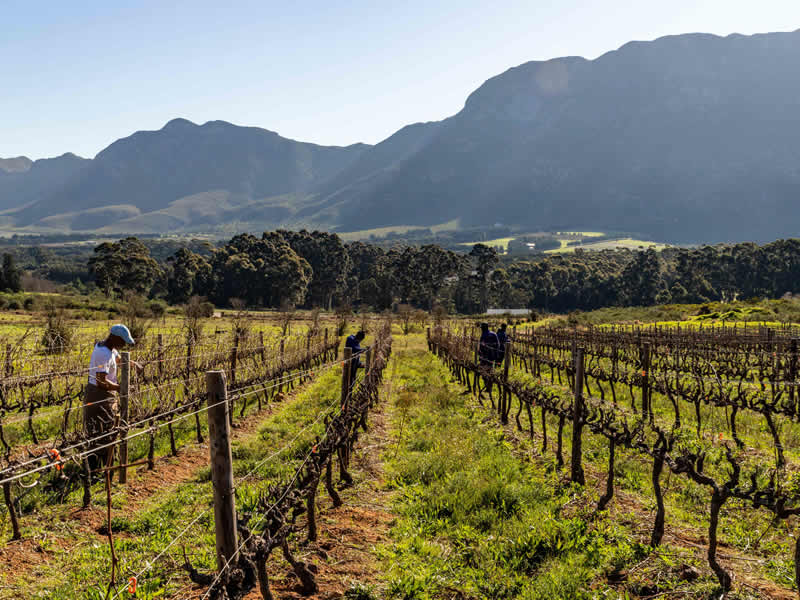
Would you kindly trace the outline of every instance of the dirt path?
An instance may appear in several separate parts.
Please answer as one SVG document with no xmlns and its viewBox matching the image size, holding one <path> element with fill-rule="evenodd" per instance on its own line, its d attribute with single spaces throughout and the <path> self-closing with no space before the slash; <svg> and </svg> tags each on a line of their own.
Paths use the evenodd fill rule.
<svg viewBox="0 0 800 600">
<path fill-rule="evenodd" d="M 296 558 L 312 565 L 319 588 L 318 594 L 303 597 L 296 589 L 298 582 L 293 572 L 276 550 L 267 563 L 271 592 L 276 600 L 298 600 L 305 598 L 328 600 L 342 597 L 352 584 L 372 585 L 378 582 L 380 573 L 374 551 L 375 547 L 388 541 L 388 533 L 394 518 L 391 512 L 391 493 L 385 489 L 383 464 L 381 458 L 382 449 L 389 442 L 387 408 L 390 390 L 385 386 L 380 403 L 369 419 L 369 430 L 358 439 L 350 468 L 356 484 L 339 491 L 344 504 L 335 509 L 326 495 L 318 501 L 318 541 L 311 543 L 305 543 L 294 550 Z M 172 598 L 199 600 L 207 590 L 187 587 Z M 244 600 L 258 600 L 262 598 L 258 589 L 253 589 Z"/>
<path fill-rule="evenodd" d="M 320 529 L 318 542 L 306 545 L 301 557 L 314 563 L 318 567 L 317 579 L 320 592 L 311 598 L 328 599 L 341 598 L 353 582 L 369 585 L 376 583 L 380 574 L 374 551 L 375 546 L 388 541 L 388 533 L 394 517 L 391 512 L 391 493 L 385 490 L 381 457 L 382 448 L 388 441 L 387 424 L 385 410 L 387 399 L 383 398 L 378 411 L 371 418 L 369 432 L 360 438 L 353 459 L 355 486 L 342 492 L 344 505 L 335 510 L 327 499 L 320 507 L 319 516 Z M 296 581 L 288 566 L 273 581 L 272 590 L 277 599 L 303 599 L 294 589 Z M 256 600 L 262 598 L 258 592 L 247 595 L 247 600 Z"/>
</svg>

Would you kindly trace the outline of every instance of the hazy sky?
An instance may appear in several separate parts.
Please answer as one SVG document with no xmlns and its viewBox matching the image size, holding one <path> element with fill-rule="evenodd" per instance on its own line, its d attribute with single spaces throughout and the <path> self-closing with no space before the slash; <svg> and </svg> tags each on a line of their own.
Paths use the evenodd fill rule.
<svg viewBox="0 0 800 600">
<path fill-rule="evenodd" d="M 490 77 L 525 61 L 573 54 L 593 58 L 632 39 L 643 40 L 670 34 L 700 31 L 720 34 L 794 30 L 800 27 L 800 0 L 497 0 L 307 1 L 115 0 L 0 0 L 0 158 L 25 154 L 35 159 L 72 151 L 89 158 L 116 139 L 141 129 L 158 129 L 175 116 L 201 123 L 216 119 L 268 128 L 290 138 L 326 144 L 375 143 L 407 123 L 439 119 L 459 111 L 469 93 Z"/>
</svg>

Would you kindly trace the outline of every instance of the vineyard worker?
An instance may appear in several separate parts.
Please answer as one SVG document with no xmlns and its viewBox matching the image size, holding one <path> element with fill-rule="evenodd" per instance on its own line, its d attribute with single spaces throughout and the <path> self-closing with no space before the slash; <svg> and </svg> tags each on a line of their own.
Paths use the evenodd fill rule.
<svg viewBox="0 0 800 600">
<path fill-rule="evenodd" d="M 84 429 L 87 439 L 91 440 L 90 448 L 101 446 L 111 441 L 111 432 L 117 424 L 118 412 L 117 393 L 120 387 L 117 378 L 117 371 L 121 358 L 119 350 L 127 344 L 133 345 L 134 341 L 129 330 L 124 324 L 113 325 L 106 339 L 95 344 L 90 360 L 88 384 L 86 388 L 84 404 Z M 104 463 L 109 449 L 102 449 L 88 455 L 89 468 L 93 472 Z"/>
<path fill-rule="evenodd" d="M 352 351 L 352 359 L 350 369 L 350 387 L 352 388 L 355 383 L 357 375 L 357 368 L 364 368 L 358 356 L 364 352 L 359 343 L 364 340 L 366 335 L 364 331 L 360 330 L 356 334 L 352 334 L 346 338 L 345 348 L 350 348 Z"/>
<path fill-rule="evenodd" d="M 504 360 L 506 352 L 506 346 L 508 341 L 507 328 L 507 324 L 503 323 L 498 330 L 496 334 L 498 339 L 498 348 L 497 361 L 498 365 L 502 364 Z"/>
<path fill-rule="evenodd" d="M 497 334 L 489 329 L 488 323 L 484 322 L 480 323 L 481 335 L 479 345 L 479 365 L 493 368 L 498 359 L 500 347 L 499 339 Z"/>
</svg>

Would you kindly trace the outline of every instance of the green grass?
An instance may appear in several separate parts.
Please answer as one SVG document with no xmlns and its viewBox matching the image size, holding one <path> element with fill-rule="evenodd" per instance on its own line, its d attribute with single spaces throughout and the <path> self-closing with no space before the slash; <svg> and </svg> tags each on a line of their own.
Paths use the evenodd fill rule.
<svg viewBox="0 0 800 600">
<path fill-rule="evenodd" d="M 451 231 L 459 229 L 460 224 L 458 218 L 441 224 L 428 227 L 422 226 L 411 226 L 405 225 L 391 226 L 348 232 L 337 232 L 337 234 L 343 241 L 351 241 L 367 239 L 373 236 L 379 238 L 391 233 L 403 234 L 411 230 L 423 228 L 430 229 L 434 234 L 443 231 Z"/>
<path fill-rule="evenodd" d="M 72 519 L 61 514 L 69 511 L 69 505 L 43 509 L 36 519 L 26 521 L 23 536 L 28 539 L 50 539 L 53 556 L 49 563 L 31 568 L 20 578 L 10 578 L 8 573 L 0 574 L 0 598 L 55 598 L 73 600 L 103 597 L 110 568 L 110 553 L 106 537 L 89 535 Z M 287 405 L 275 405 L 276 412 L 267 418 L 256 434 L 233 444 L 234 476 L 240 477 L 248 473 L 267 456 L 287 445 L 286 451 L 257 468 L 254 477 L 237 483 L 237 508 L 240 512 L 252 510 L 261 493 L 290 474 L 324 428 L 322 420 L 303 431 L 322 411 L 335 404 L 340 394 L 340 371 L 331 368 Z M 208 468 L 199 470 L 191 480 L 174 487 L 161 489 L 138 511 L 127 510 L 129 493 L 136 492 L 137 476 L 132 474 L 125 489 L 115 485 L 113 507 L 113 528 L 119 532 L 116 537 L 116 552 L 120 559 L 118 586 L 127 586 L 127 578 L 140 570 L 161 551 L 193 519 L 210 508 L 212 495 Z M 187 536 L 139 578 L 139 588 L 146 592 L 136 597 L 148 598 L 174 592 L 188 581 L 178 567 L 182 564 L 181 547 L 185 545 L 195 567 L 207 572 L 212 571 L 215 565 L 213 515 L 210 510 L 191 527 Z M 92 502 L 97 509 L 105 506 L 105 495 L 96 490 Z M 61 534 L 54 537 L 53 523 Z M 76 506 L 77 499 L 72 498 L 70 505 Z M 162 464 L 156 468 L 170 468 Z"/>
<path fill-rule="evenodd" d="M 589 522 L 582 514 L 566 515 L 563 511 L 575 490 L 561 482 L 559 475 L 517 460 L 502 431 L 453 384 L 444 368 L 412 340 L 410 349 L 395 351 L 389 370 L 392 390 L 393 434 L 399 445 L 386 451 L 387 475 L 397 494 L 397 522 L 391 533 L 392 543 L 380 548 L 388 597 L 405 599 L 454 598 L 483 598 L 568 599 L 601 597 L 590 586 L 602 574 L 643 557 L 645 549 L 629 540 L 623 529 L 611 522 Z"/>
<path fill-rule="evenodd" d="M 645 325 L 654 324 L 667 327 L 679 325 L 683 327 L 717 327 L 721 325 L 743 327 L 755 327 L 759 326 L 778 327 L 788 323 L 800 324 L 800 299 L 787 298 L 771 300 L 758 299 L 751 301 L 723 302 L 709 302 L 702 304 L 671 304 L 640 307 L 608 307 L 585 312 L 575 311 L 568 315 L 552 316 L 548 322 L 552 325 L 593 325 L 612 324 Z"/>
<path fill-rule="evenodd" d="M 507 252 L 507 247 L 510 241 L 516 238 L 516 236 L 512 236 L 510 237 L 506 237 L 483 241 L 478 241 L 462 243 L 457 244 L 460 246 L 472 246 L 476 244 L 482 244 L 491 247 L 495 247 L 499 246 L 503 248 L 503 252 Z"/>
<path fill-rule="evenodd" d="M 612 240 L 606 240 L 595 242 L 582 243 L 578 245 L 567 246 L 567 243 L 572 240 L 560 239 L 562 246 L 558 248 L 545 251 L 546 254 L 560 253 L 565 252 L 572 252 L 577 249 L 592 250 L 601 250 L 622 248 L 635 250 L 640 249 L 652 248 L 656 250 L 665 249 L 667 245 L 655 242 L 631 238 L 623 238 Z"/>
<path fill-rule="evenodd" d="M 607 234 L 603 232 L 591 231 L 564 231 L 556 233 L 559 234 L 567 235 L 579 237 L 602 237 Z"/>
</svg>

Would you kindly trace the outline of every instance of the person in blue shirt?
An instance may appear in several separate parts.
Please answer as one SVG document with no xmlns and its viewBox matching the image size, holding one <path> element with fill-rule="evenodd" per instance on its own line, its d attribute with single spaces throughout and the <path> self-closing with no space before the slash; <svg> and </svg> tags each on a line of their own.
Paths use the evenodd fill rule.
<svg viewBox="0 0 800 600">
<path fill-rule="evenodd" d="M 506 346 L 508 341 L 507 328 L 507 324 L 503 323 L 500 327 L 497 332 L 498 344 L 497 365 L 502 365 L 505 357 L 506 351 Z"/>
<path fill-rule="evenodd" d="M 361 363 L 360 356 L 365 350 L 361 348 L 360 343 L 364 340 L 366 335 L 364 331 L 358 331 L 357 333 L 351 335 L 346 338 L 345 347 L 352 349 L 352 359 L 350 369 L 350 387 L 352 388 L 356 380 L 358 368 L 363 368 L 363 364 Z"/>
<path fill-rule="evenodd" d="M 481 333 L 479 349 L 479 365 L 486 367 L 493 368 L 498 359 L 498 354 L 500 346 L 497 334 L 489 329 L 488 323 L 480 323 Z"/>
</svg>

